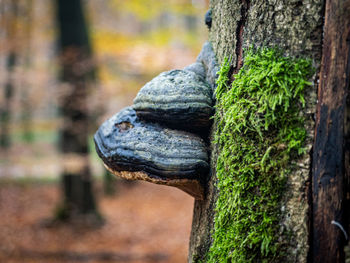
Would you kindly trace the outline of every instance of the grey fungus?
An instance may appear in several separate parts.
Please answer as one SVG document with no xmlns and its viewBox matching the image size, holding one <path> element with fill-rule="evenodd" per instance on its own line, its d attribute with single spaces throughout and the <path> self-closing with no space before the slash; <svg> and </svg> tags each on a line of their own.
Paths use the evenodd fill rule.
<svg viewBox="0 0 350 263">
<path fill-rule="evenodd" d="M 216 88 L 216 84 L 217 74 L 220 68 L 219 64 L 217 62 L 212 46 L 210 42 L 206 42 L 203 46 L 201 51 L 196 60 L 199 63 L 203 64 L 205 68 L 206 76 L 206 80 L 211 87 L 212 89 L 213 97 L 214 99 L 214 92 Z"/>
<path fill-rule="evenodd" d="M 202 182 L 206 178 L 209 168 L 207 147 L 204 141 L 198 136 L 192 133 L 166 128 L 156 123 L 144 122 L 137 117 L 136 113 L 131 107 L 127 107 L 103 123 L 95 134 L 94 139 L 97 153 L 102 160 L 109 171 L 116 175 L 127 179 L 138 180 L 143 180 L 155 183 L 178 187 L 198 199 L 204 199 L 204 191 Z"/>
<path fill-rule="evenodd" d="M 135 99 L 133 107 L 140 118 L 149 121 L 163 123 L 169 127 L 176 129 L 198 132 L 199 131 L 208 130 L 211 123 L 211 118 L 213 111 L 212 104 L 213 104 L 211 87 L 200 75 L 188 70 L 172 70 L 161 74 L 149 82 L 140 90 Z"/>
<path fill-rule="evenodd" d="M 183 70 L 187 71 L 191 71 L 198 75 L 200 77 L 204 80 L 206 79 L 206 70 L 203 64 L 199 62 L 195 62 L 185 67 Z"/>
<path fill-rule="evenodd" d="M 182 70 L 173 70 L 162 73 L 149 82 L 140 90 L 135 99 L 133 106 L 125 108 L 103 123 L 95 134 L 94 139 L 97 153 L 108 170 L 115 175 L 130 180 L 142 180 L 154 183 L 177 187 L 197 199 L 201 200 L 205 199 L 205 187 L 210 168 L 208 157 L 208 146 L 203 138 L 208 134 L 211 124 L 211 117 L 213 113 L 214 95 L 216 75 L 219 68 L 211 45 L 208 41 L 203 47 L 196 61 Z"/>
<path fill-rule="evenodd" d="M 204 21 L 210 31 L 212 24 L 212 9 L 210 9 L 206 12 L 205 16 Z"/>
</svg>

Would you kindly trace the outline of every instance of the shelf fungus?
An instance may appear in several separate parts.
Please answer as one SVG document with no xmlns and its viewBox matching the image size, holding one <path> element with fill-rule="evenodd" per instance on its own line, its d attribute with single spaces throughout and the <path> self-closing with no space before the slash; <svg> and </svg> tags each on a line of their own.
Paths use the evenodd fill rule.
<svg viewBox="0 0 350 263">
<path fill-rule="evenodd" d="M 133 106 L 124 109 L 102 124 L 94 138 L 97 152 L 107 169 L 115 175 L 130 180 L 142 180 L 158 184 L 173 186 L 182 190 L 202 201 L 205 197 L 205 183 L 209 174 L 208 147 L 203 139 L 209 132 L 213 110 L 216 73 L 219 68 L 211 44 L 207 42 L 204 46 L 196 61 L 182 70 L 173 70 L 162 73 L 149 82 L 140 90 L 135 99 Z"/>
<path fill-rule="evenodd" d="M 134 100 L 134 108 L 138 117 L 147 121 L 159 122 L 171 128 L 185 130 L 195 132 L 207 131 L 211 124 L 211 117 L 213 113 L 213 108 L 212 89 L 205 79 L 205 70 L 201 63 L 195 63 L 182 70 L 173 70 L 162 73 L 143 86 Z"/>
<path fill-rule="evenodd" d="M 177 187 L 198 199 L 204 199 L 204 189 L 203 185 L 209 169 L 207 147 L 204 141 L 198 135 L 184 131 L 170 129 L 155 123 L 141 121 L 132 107 L 127 107 L 103 123 L 95 134 L 94 138 L 97 152 L 107 169 L 112 173 L 120 177 L 131 180 L 142 180 L 158 184 L 162 184 Z"/>
</svg>

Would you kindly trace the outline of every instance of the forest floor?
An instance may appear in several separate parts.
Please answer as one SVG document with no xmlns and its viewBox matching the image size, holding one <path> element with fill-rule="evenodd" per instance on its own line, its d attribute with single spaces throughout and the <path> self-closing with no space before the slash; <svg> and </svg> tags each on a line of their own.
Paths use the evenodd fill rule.
<svg viewBox="0 0 350 263">
<path fill-rule="evenodd" d="M 186 262 L 191 224 L 193 204 L 193 198 L 174 188 L 143 183 L 127 184 L 118 180 L 117 193 L 111 197 L 103 196 L 101 183 L 97 183 L 97 197 L 100 211 L 106 221 L 102 227 L 96 228 L 88 228 L 78 225 L 56 224 L 48 227 L 47 221 L 54 215 L 54 210 L 60 200 L 60 191 L 57 183 L 0 182 L 0 263 L 30 263 L 97 262 L 127 262 L 136 263 L 161 262 L 177 263 Z"/>
</svg>

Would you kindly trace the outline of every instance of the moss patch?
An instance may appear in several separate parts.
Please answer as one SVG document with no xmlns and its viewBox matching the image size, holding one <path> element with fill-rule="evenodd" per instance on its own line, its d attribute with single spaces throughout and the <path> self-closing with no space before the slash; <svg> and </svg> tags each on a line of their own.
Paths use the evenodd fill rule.
<svg viewBox="0 0 350 263">
<path fill-rule="evenodd" d="M 280 204 L 288 174 L 291 168 L 292 162 L 305 152 L 304 143 L 306 136 L 306 131 L 304 127 L 304 119 L 300 113 L 300 109 L 305 106 L 304 95 L 304 89 L 312 83 L 307 81 L 313 72 L 310 60 L 284 57 L 280 50 L 268 48 L 262 48 L 257 50 L 251 49 L 245 52 L 244 65 L 234 79 L 232 85 L 228 85 L 228 73 L 230 67 L 227 58 L 219 71 L 218 86 L 216 91 L 217 105 L 216 119 L 217 127 L 215 140 L 219 148 L 216 172 L 219 193 L 215 211 L 215 224 L 213 236 L 213 243 L 207 256 L 206 262 L 269 262 L 278 261 L 283 255 L 283 250 L 278 240 L 281 234 L 279 224 L 281 217 Z"/>
</svg>

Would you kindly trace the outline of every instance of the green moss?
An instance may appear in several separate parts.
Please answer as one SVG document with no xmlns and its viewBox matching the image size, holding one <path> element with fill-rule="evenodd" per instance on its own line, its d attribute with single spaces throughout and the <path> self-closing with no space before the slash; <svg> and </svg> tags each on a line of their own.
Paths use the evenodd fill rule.
<svg viewBox="0 0 350 263">
<path fill-rule="evenodd" d="M 312 83 L 307 81 L 313 71 L 310 60 L 284 57 L 279 49 L 263 48 L 256 50 L 250 48 L 245 55 L 244 65 L 234 79 L 232 85 L 228 85 L 228 73 L 230 67 L 227 58 L 219 71 L 218 86 L 216 91 L 217 105 L 216 117 L 217 129 L 215 140 L 219 148 L 216 171 L 219 194 L 216 204 L 215 225 L 213 235 L 213 242 L 205 262 L 272 262 L 281 260 L 283 250 L 278 239 L 281 234 L 279 224 L 281 217 L 280 204 L 292 160 L 305 153 L 304 144 L 306 133 L 304 126 L 304 120 L 300 113 L 300 109 L 305 106 L 304 95 L 304 89 Z"/>
</svg>

